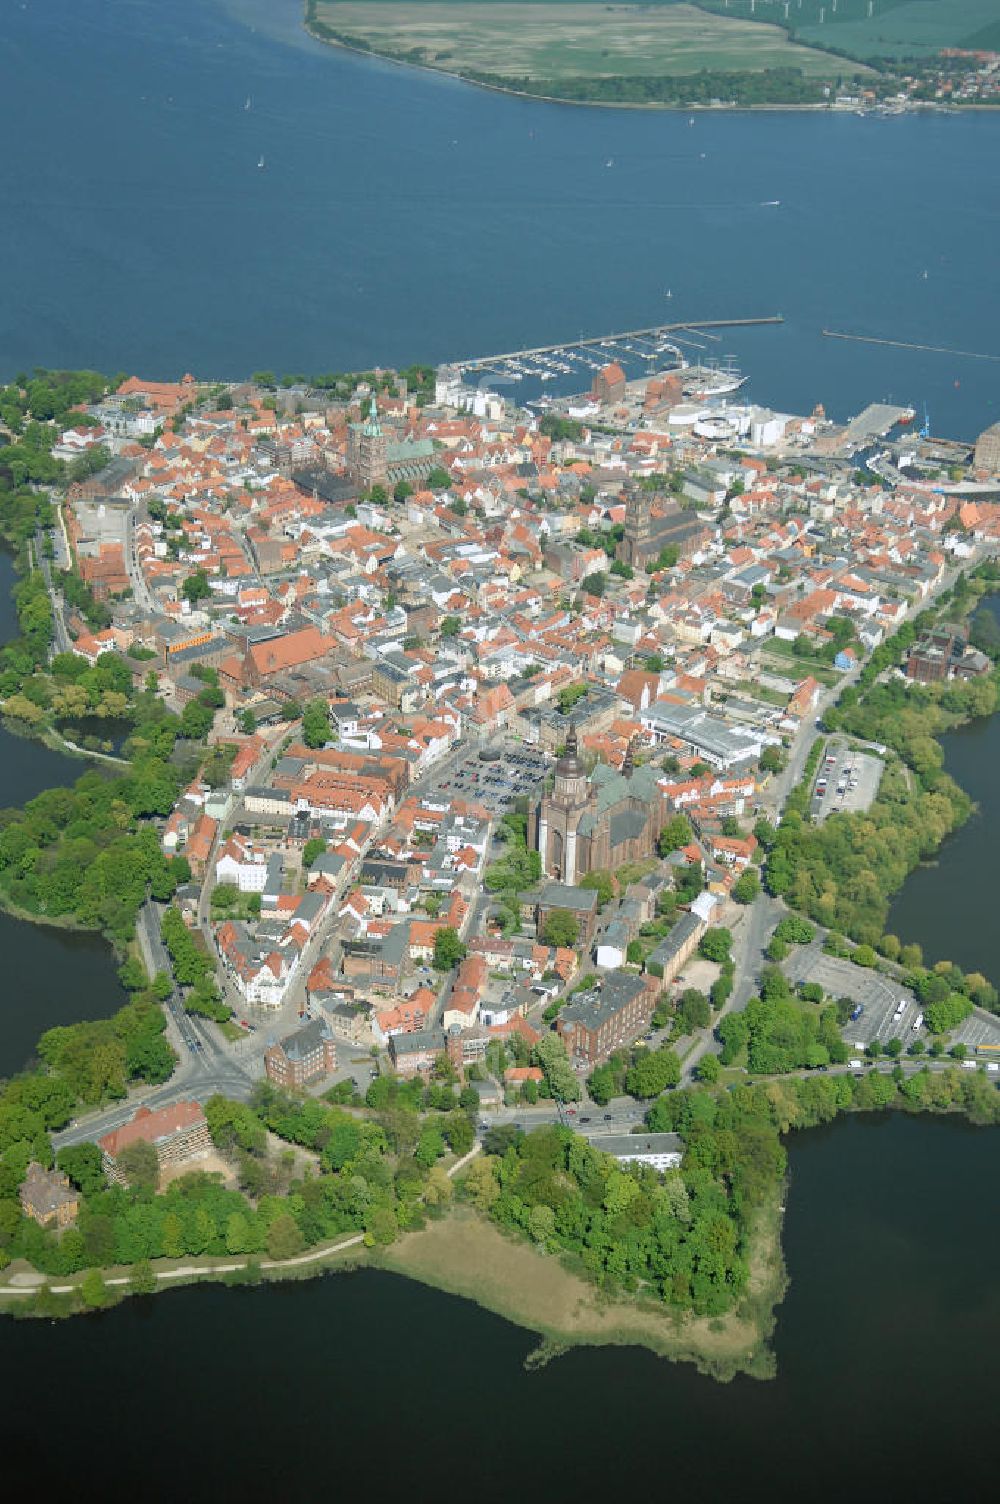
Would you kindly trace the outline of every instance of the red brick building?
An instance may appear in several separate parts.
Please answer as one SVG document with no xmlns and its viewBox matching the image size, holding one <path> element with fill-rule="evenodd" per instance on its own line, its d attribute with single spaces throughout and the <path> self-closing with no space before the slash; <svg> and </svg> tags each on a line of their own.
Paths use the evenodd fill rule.
<svg viewBox="0 0 1000 1504">
<path fill-rule="evenodd" d="M 337 1049 L 335 1040 L 327 1023 L 321 1019 L 314 1019 L 269 1047 L 264 1056 L 265 1070 L 269 1079 L 282 1086 L 298 1088 L 331 1074 L 337 1066 Z"/>
<path fill-rule="evenodd" d="M 598 401 L 611 403 L 617 401 L 626 393 L 626 378 L 622 367 L 616 363 L 610 363 L 597 372 L 592 383 L 592 396 Z"/>
<path fill-rule="evenodd" d="M 212 1147 L 206 1118 L 198 1101 L 186 1100 L 156 1111 L 144 1106 L 139 1108 L 130 1122 L 99 1139 L 106 1174 L 115 1183 L 125 1183 L 125 1177 L 119 1169 L 117 1161 L 123 1149 L 141 1141 L 150 1143 L 155 1150 L 160 1168 L 208 1155 Z"/>
</svg>

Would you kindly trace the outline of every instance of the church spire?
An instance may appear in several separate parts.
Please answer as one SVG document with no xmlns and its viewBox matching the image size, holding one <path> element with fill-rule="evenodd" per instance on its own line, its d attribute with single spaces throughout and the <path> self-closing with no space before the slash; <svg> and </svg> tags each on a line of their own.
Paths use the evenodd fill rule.
<svg viewBox="0 0 1000 1504">
<path fill-rule="evenodd" d="M 368 417 L 364 424 L 362 432 L 367 437 L 380 437 L 382 432 L 378 417 L 376 397 L 373 391 L 371 398 Z"/>
</svg>

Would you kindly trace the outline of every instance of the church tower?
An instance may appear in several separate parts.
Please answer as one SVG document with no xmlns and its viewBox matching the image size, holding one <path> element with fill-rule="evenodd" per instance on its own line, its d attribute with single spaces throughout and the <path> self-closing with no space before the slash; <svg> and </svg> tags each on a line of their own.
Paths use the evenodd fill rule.
<svg viewBox="0 0 1000 1504">
<path fill-rule="evenodd" d="M 370 404 L 369 414 L 362 426 L 357 441 L 357 473 L 360 484 L 367 490 L 376 484 L 385 484 L 388 476 L 388 442 L 378 418 L 376 399 L 373 393 Z"/>
<path fill-rule="evenodd" d="M 651 515 L 649 499 L 638 487 L 633 487 L 627 498 L 624 522 L 624 533 L 620 549 L 622 561 L 634 567 L 639 566 L 648 553 L 651 534 Z"/>
<path fill-rule="evenodd" d="M 577 880 L 577 849 L 579 824 L 591 803 L 591 793 L 587 771 L 579 756 L 575 724 L 571 724 L 563 754 L 555 764 L 553 792 L 542 798 L 538 821 L 538 847 L 541 857 L 543 873 L 572 886 Z"/>
</svg>

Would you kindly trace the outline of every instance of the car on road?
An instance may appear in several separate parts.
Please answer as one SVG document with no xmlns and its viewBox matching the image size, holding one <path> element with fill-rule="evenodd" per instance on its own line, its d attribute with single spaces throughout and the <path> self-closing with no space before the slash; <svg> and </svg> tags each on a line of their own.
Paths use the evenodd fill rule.
<svg viewBox="0 0 1000 1504">
<path fill-rule="evenodd" d="M 591 1122 L 592 1120 L 590 1116 L 581 1116 L 579 1120 L 581 1124 L 586 1124 Z"/>
<path fill-rule="evenodd" d="M 613 1115 L 610 1113 L 606 1113 L 604 1116 L 604 1121 L 609 1122 L 613 1120 Z"/>
</svg>

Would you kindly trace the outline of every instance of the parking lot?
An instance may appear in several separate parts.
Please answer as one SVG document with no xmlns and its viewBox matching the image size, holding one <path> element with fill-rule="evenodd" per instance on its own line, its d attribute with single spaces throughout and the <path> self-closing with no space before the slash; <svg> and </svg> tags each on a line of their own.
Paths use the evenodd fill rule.
<svg viewBox="0 0 1000 1504">
<path fill-rule="evenodd" d="M 840 742 L 831 740 L 816 775 L 811 802 L 811 814 L 820 823 L 832 813 L 848 813 L 867 811 L 877 794 L 884 766 L 879 757 L 852 750 Z"/>
<path fill-rule="evenodd" d="M 846 1024 L 842 1032 L 847 1043 L 860 1049 L 877 1039 L 883 1046 L 889 1039 L 900 1038 L 907 1046 L 919 1037 L 927 1042 L 931 1037 L 925 1027 L 913 1028 L 922 1010 L 914 995 L 898 983 L 848 961 L 825 955 L 818 941 L 808 946 L 795 948 L 783 967 L 788 979 L 795 984 L 806 981 L 818 982 L 833 997 L 849 997 L 862 1006 L 863 1011 L 859 1018 Z M 975 1011 L 948 1038 L 950 1044 L 962 1042 L 971 1053 L 977 1044 L 1000 1044 L 1000 1019 Z M 900 1003 L 905 1005 L 897 1017 Z"/>
<path fill-rule="evenodd" d="M 472 744 L 457 762 L 450 763 L 437 779 L 428 780 L 430 790 L 451 797 L 476 800 L 496 816 L 503 814 L 518 796 L 528 796 L 536 791 L 549 766 L 549 759 L 541 750 L 507 743 L 480 748 Z M 489 757 L 482 756 L 481 752 L 489 752 Z"/>
<path fill-rule="evenodd" d="M 891 982 L 874 971 L 857 966 L 848 961 L 824 954 L 818 943 L 794 949 L 783 968 L 792 983 L 811 981 L 820 984 L 826 993 L 836 998 L 849 997 L 862 1006 L 863 1011 L 859 1018 L 845 1025 L 842 1033 L 848 1044 L 863 1048 L 876 1039 L 883 1044 L 894 1036 L 909 1042 L 917 1035 L 912 1026 L 921 1010 L 914 996 L 899 984 Z M 905 1006 L 897 1018 L 896 1011 L 902 1001 Z M 926 1039 L 926 1029 L 916 1031 Z"/>
</svg>

